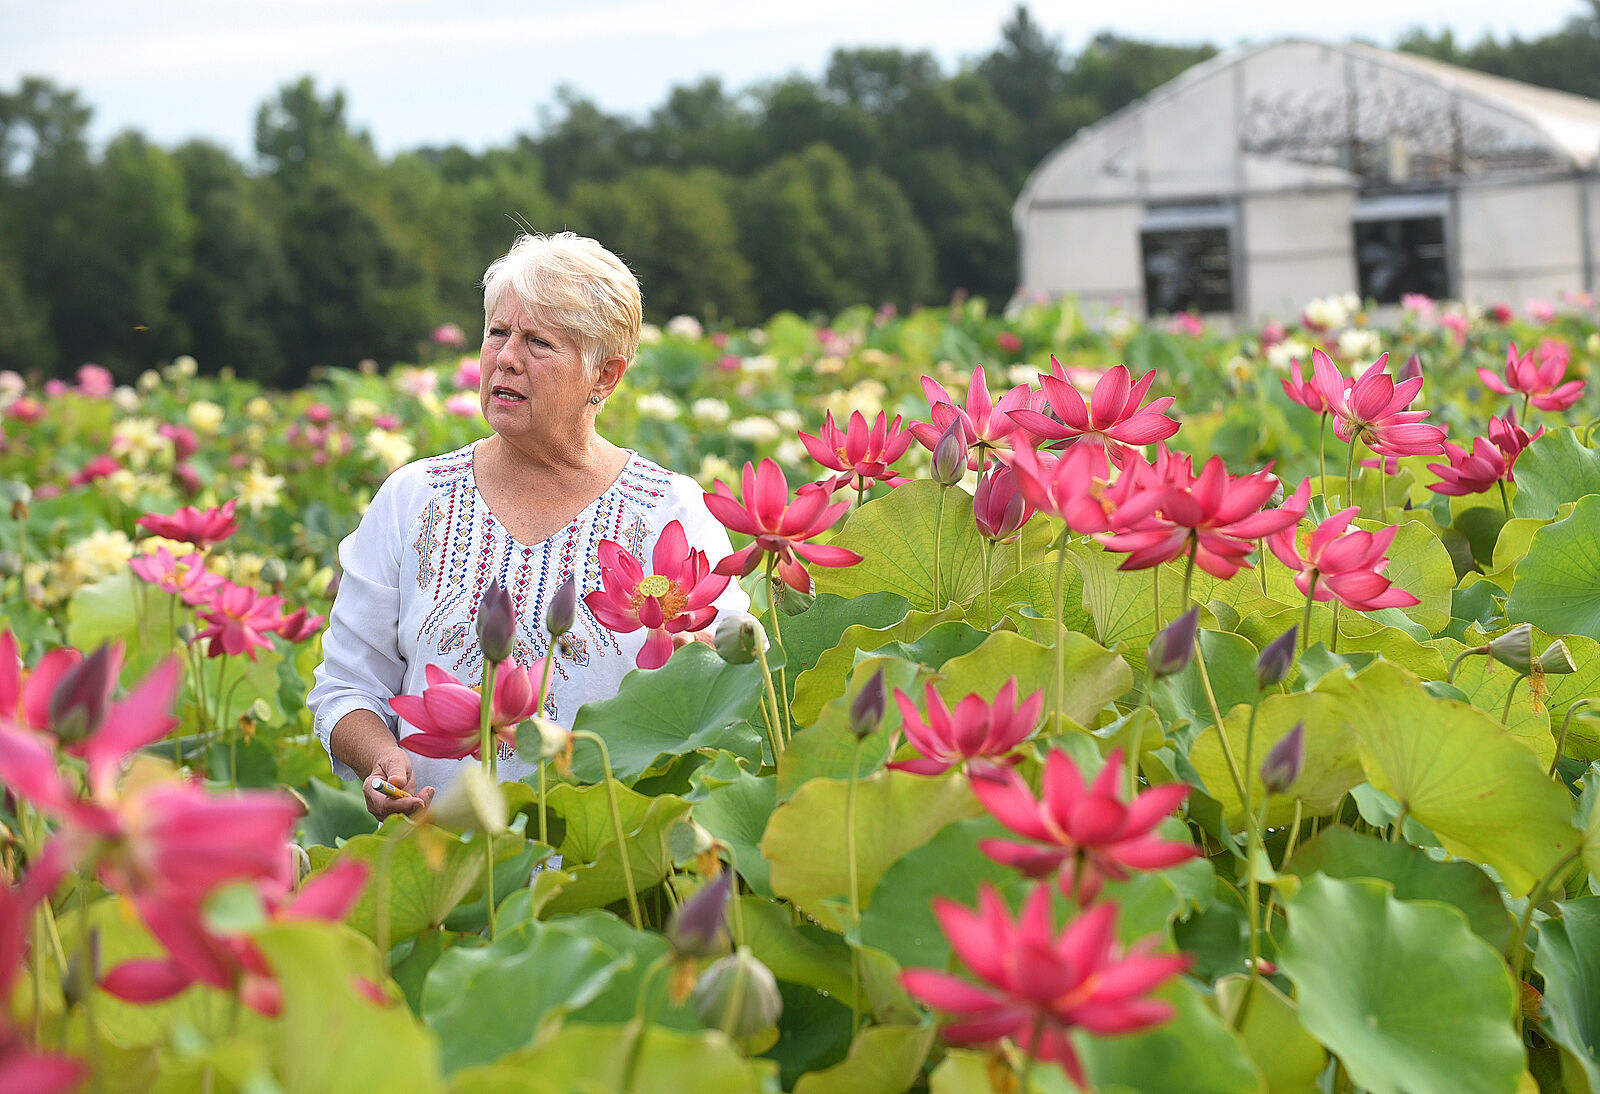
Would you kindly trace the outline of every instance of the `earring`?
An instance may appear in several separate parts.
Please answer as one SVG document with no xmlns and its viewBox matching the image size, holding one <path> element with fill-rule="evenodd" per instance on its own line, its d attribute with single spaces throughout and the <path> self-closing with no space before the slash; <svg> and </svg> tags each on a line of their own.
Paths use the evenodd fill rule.
<svg viewBox="0 0 1600 1094">
<path fill-rule="evenodd" d="M 592 405 L 599 405 L 602 400 L 598 395 L 591 395 L 588 402 Z"/>
</svg>

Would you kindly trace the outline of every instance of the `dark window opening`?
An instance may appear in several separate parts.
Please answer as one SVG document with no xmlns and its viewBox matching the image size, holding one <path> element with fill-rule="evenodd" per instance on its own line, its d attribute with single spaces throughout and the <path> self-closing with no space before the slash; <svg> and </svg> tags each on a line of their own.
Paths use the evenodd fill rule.
<svg viewBox="0 0 1600 1094">
<path fill-rule="evenodd" d="M 1444 218 L 1439 215 L 1413 218 L 1357 221 L 1353 227 L 1361 296 L 1381 304 L 1397 304 L 1403 294 L 1418 293 L 1437 299 L 1451 298 Z"/>
<path fill-rule="evenodd" d="M 1224 227 L 1181 228 L 1141 232 L 1141 240 L 1147 315 L 1194 310 L 1203 313 L 1234 311 L 1234 295 L 1231 271 L 1231 251 L 1229 230 Z"/>
</svg>

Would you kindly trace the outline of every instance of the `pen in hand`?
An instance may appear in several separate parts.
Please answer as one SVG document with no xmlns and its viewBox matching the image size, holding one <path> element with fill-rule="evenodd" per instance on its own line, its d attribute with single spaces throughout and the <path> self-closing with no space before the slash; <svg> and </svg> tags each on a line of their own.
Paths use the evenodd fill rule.
<svg viewBox="0 0 1600 1094">
<path fill-rule="evenodd" d="M 412 796 L 403 790 L 380 777 L 375 776 L 370 779 L 370 787 L 391 800 L 399 800 Z"/>
</svg>

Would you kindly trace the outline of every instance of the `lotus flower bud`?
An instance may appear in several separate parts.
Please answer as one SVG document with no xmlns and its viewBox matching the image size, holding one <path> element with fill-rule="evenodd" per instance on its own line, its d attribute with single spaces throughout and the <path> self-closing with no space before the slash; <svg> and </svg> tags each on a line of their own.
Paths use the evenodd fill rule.
<svg viewBox="0 0 1600 1094">
<path fill-rule="evenodd" d="M 80 741 L 92 734 L 99 728 L 106 715 L 121 663 L 121 646 L 105 644 L 63 674 L 52 692 L 49 704 L 51 726 L 56 736 L 64 743 Z"/>
<path fill-rule="evenodd" d="M 335 570 L 328 582 L 324 592 L 325 598 L 331 600 L 336 598 L 342 579 L 342 570 Z"/>
<path fill-rule="evenodd" d="M 1293 625 L 1286 632 L 1263 649 L 1256 664 L 1256 674 L 1259 688 L 1265 688 L 1274 686 L 1286 679 L 1295 662 L 1298 633 L 1298 625 Z"/>
<path fill-rule="evenodd" d="M 955 418 L 939 439 L 933 449 L 932 468 L 932 479 L 944 486 L 952 486 L 959 482 L 965 474 L 967 463 L 967 448 L 964 428 L 959 418 Z"/>
<path fill-rule="evenodd" d="M 451 831 L 460 832 L 471 830 L 484 831 L 492 835 L 504 832 L 507 826 L 508 811 L 503 792 L 480 764 L 466 764 L 461 767 L 458 775 L 438 796 L 429 807 L 427 818 L 429 822 Z"/>
<path fill-rule="evenodd" d="M 1557 639 L 1538 656 L 1537 663 L 1541 672 L 1548 675 L 1561 675 L 1573 673 L 1578 668 L 1563 640 Z"/>
<path fill-rule="evenodd" d="M 1533 662 L 1531 650 L 1531 627 L 1528 623 L 1519 624 L 1491 641 L 1488 645 L 1488 651 L 1493 658 L 1508 666 L 1521 675 L 1531 674 Z"/>
<path fill-rule="evenodd" d="M 287 567 L 280 559 L 271 558 L 263 562 L 260 571 L 261 580 L 276 588 L 280 588 L 288 577 Z"/>
<path fill-rule="evenodd" d="M 703 1022 L 737 1039 L 745 1038 L 773 1026 L 782 1014 L 782 999 L 773 973 L 744 946 L 735 952 L 712 963 L 702 974 L 693 992 L 693 1004 L 697 1014 Z"/>
<path fill-rule="evenodd" d="M 477 621 L 477 634 L 481 650 L 487 659 L 496 664 L 505 662 L 511 658 L 516 632 L 516 622 L 510 594 L 497 578 L 485 592 L 478 606 Z"/>
<path fill-rule="evenodd" d="M 547 605 L 545 616 L 545 628 L 552 638 L 563 636 L 572 628 L 575 620 L 577 596 L 577 589 L 574 577 L 570 576 L 554 591 Z"/>
<path fill-rule="evenodd" d="M 1419 354 L 1413 353 L 1402 366 L 1396 378 L 1397 384 L 1405 381 L 1423 376 L 1423 366 Z"/>
<path fill-rule="evenodd" d="M 813 594 L 793 588 L 774 573 L 771 585 L 771 595 L 776 605 L 785 615 L 796 616 L 810 608 L 815 598 Z"/>
<path fill-rule="evenodd" d="M 764 631 L 759 621 L 747 613 L 731 613 L 722 617 L 718 622 L 714 633 L 716 650 L 725 662 L 736 665 L 748 664 L 755 660 L 765 644 Z"/>
<path fill-rule="evenodd" d="M 519 725 L 517 731 L 517 752 L 524 760 L 539 762 L 565 754 L 570 747 L 571 736 L 570 731 L 542 715 L 535 715 Z"/>
<path fill-rule="evenodd" d="M 731 870 L 723 870 L 676 910 L 669 921 L 665 934 L 677 955 L 688 957 L 707 957 L 716 953 L 719 948 L 733 875 Z"/>
<path fill-rule="evenodd" d="M 1198 630 L 1199 610 L 1197 606 L 1191 608 L 1156 634 L 1147 650 L 1147 664 L 1152 675 L 1158 679 L 1182 672 L 1190 664 Z"/>
<path fill-rule="evenodd" d="M 1264 788 L 1269 795 L 1285 793 L 1299 779 L 1304 767 L 1304 741 L 1303 722 L 1300 722 L 1269 750 L 1260 768 L 1260 775 Z"/>
<path fill-rule="evenodd" d="M 887 705 L 887 694 L 882 670 L 880 667 L 856 695 L 850 706 L 850 728 L 853 735 L 859 740 L 871 735 L 881 724 Z"/>
</svg>

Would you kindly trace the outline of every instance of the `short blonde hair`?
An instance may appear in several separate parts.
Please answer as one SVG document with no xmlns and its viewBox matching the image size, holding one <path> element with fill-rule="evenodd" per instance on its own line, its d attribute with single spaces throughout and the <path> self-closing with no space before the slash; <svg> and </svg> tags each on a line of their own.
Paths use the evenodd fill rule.
<svg viewBox="0 0 1600 1094">
<path fill-rule="evenodd" d="M 567 231 L 548 236 L 537 233 L 520 235 L 507 254 L 490 264 L 484 276 L 485 334 L 490 320 L 508 291 L 529 309 L 573 335 L 591 372 L 596 372 L 606 359 L 620 355 L 631 363 L 637 351 L 642 319 L 642 295 L 636 278 L 620 258 L 593 239 Z"/>
</svg>

